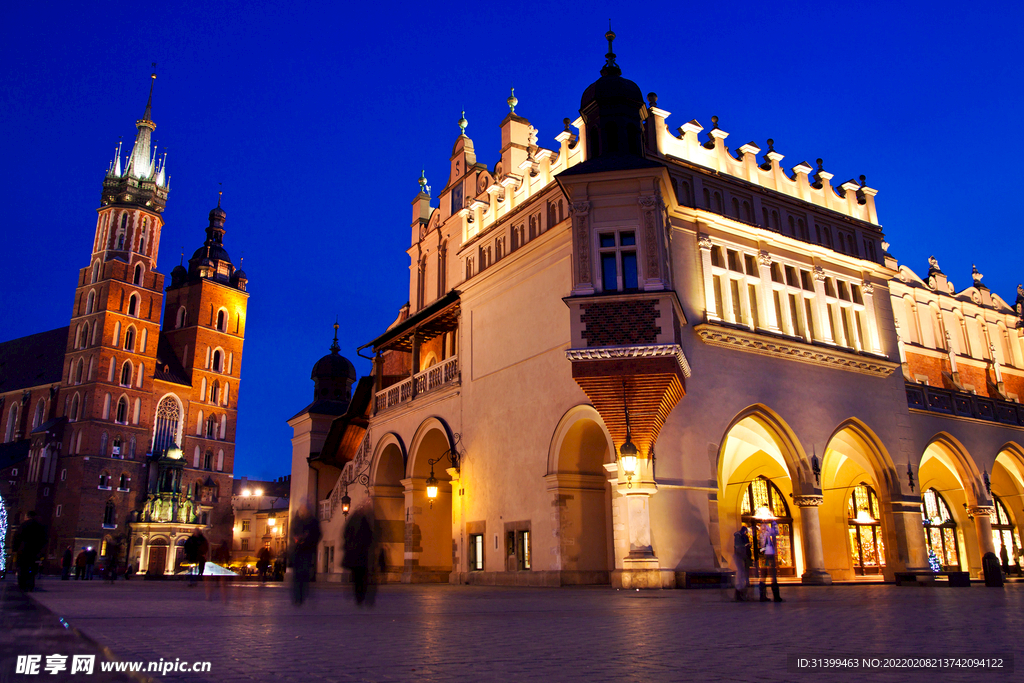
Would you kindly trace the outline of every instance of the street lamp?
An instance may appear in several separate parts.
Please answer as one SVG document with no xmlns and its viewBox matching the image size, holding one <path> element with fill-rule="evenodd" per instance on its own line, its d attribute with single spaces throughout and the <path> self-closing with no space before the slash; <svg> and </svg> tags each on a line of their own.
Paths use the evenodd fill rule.
<svg viewBox="0 0 1024 683">
<path fill-rule="evenodd" d="M 347 487 L 346 485 L 344 496 L 341 499 L 341 504 L 343 515 L 347 516 L 350 510 L 351 504 L 351 498 L 348 496 Z"/>
<path fill-rule="evenodd" d="M 457 448 L 462 436 L 458 434 L 454 434 L 454 445 L 437 458 L 428 460 L 430 467 L 430 474 L 425 483 L 427 495 L 431 510 L 434 500 L 438 494 L 438 488 L 439 484 L 434 475 L 433 465 L 447 458 L 454 468 L 459 472 L 461 459 L 460 454 Z"/>
<path fill-rule="evenodd" d="M 627 479 L 627 488 L 631 488 L 631 479 L 636 475 L 638 458 L 638 450 L 631 440 L 631 435 L 628 406 L 626 402 L 625 381 L 623 381 L 623 397 L 626 425 L 626 440 L 619 449 L 619 459 L 623 472 Z"/>
</svg>

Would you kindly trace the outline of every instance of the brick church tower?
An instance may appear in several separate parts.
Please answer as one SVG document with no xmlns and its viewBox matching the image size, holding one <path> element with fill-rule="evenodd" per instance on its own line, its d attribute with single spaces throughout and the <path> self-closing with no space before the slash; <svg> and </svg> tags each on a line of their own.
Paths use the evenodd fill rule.
<svg viewBox="0 0 1024 683">
<path fill-rule="evenodd" d="M 152 88 L 133 148 L 122 164 L 120 147 L 105 176 L 90 262 L 79 272 L 62 374 L 59 416 L 65 418 L 59 461 L 53 479 L 55 490 L 51 532 L 51 554 L 93 545 L 102 555 L 113 542 L 120 548 L 120 565 L 130 560 L 139 571 L 160 574 L 177 571 L 183 539 L 195 528 L 201 528 L 214 548 L 231 538 L 231 490 L 238 391 L 247 302 L 246 275 L 233 265 L 223 245 L 225 213 L 219 205 L 211 212 L 207 238 L 186 267 L 175 267 L 165 295 L 163 275 L 155 270 L 169 186 L 165 158 L 160 159 L 152 147 Z"/>
</svg>

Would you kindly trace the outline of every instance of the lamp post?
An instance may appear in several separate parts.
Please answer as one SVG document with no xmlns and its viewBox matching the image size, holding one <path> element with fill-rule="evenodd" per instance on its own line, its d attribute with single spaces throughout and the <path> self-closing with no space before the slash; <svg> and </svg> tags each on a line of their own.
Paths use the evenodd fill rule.
<svg viewBox="0 0 1024 683">
<path fill-rule="evenodd" d="M 457 472 L 460 471 L 461 455 L 458 450 L 458 446 L 461 440 L 461 434 L 453 434 L 454 444 L 440 456 L 437 458 L 427 460 L 430 467 L 430 474 L 425 483 L 427 496 L 429 501 L 429 505 L 432 510 L 433 501 L 438 496 L 439 483 L 434 474 L 433 465 L 447 458 L 451 462 L 452 466 Z"/>
<path fill-rule="evenodd" d="M 627 480 L 627 489 L 632 487 L 631 480 L 637 474 L 638 450 L 631 440 L 631 434 L 628 405 L 626 401 L 625 381 L 623 381 L 623 398 L 626 426 L 626 439 L 619 449 L 619 459 L 623 472 Z"/>
</svg>

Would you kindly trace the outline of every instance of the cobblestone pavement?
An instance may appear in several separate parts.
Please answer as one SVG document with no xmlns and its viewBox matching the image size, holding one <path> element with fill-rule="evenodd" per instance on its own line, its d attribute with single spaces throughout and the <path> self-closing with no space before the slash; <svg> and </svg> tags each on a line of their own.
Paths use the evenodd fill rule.
<svg viewBox="0 0 1024 683">
<path fill-rule="evenodd" d="M 286 585 L 237 585 L 224 594 L 171 582 L 91 583 L 46 581 L 34 598 L 125 660 L 211 660 L 211 673 L 156 676 L 156 680 L 195 683 L 202 681 L 727 681 L 1020 681 L 1024 672 L 1024 585 L 1010 585 L 1006 589 L 884 586 L 783 587 L 784 604 L 732 603 L 724 591 L 619 591 L 609 588 L 504 588 L 457 586 L 383 586 L 373 608 L 357 608 L 344 585 L 316 585 L 311 601 L 298 608 L 291 605 Z M 980 656 L 1015 657 L 1016 673 L 972 670 L 859 670 L 842 674 L 794 669 L 788 657 L 846 657 L 865 658 Z"/>
</svg>

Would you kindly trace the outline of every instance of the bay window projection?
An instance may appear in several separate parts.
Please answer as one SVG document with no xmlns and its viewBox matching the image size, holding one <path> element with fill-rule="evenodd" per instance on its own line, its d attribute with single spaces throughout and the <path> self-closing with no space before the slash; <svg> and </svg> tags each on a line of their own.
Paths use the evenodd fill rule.
<svg viewBox="0 0 1024 683">
<path fill-rule="evenodd" d="M 614 232 L 600 233 L 599 238 L 599 255 L 601 266 L 602 288 L 604 292 L 619 291 L 632 291 L 638 289 L 638 275 L 635 231 Z"/>
</svg>

